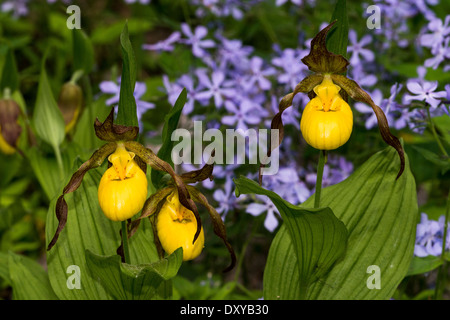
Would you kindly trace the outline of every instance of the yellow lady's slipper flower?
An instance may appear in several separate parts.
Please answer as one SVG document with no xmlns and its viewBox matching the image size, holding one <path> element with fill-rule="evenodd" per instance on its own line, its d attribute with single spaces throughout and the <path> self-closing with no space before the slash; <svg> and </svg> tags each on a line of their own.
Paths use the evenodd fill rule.
<svg viewBox="0 0 450 320">
<path fill-rule="evenodd" d="M 0 149 L 3 153 L 8 155 L 16 153 L 14 152 L 17 150 L 6 141 L 1 133 L 1 125 L 0 128 Z"/>
<path fill-rule="evenodd" d="M 202 226 L 199 236 L 193 244 L 192 240 L 197 230 L 197 221 L 195 216 L 191 210 L 187 209 L 181 204 L 176 191 L 173 191 L 167 198 L 157 217 L 157 230 L 159 239 L 164 250 L 165 251 L 170 254 L 180 247 L 183 247 L 183 260 L 185 261 L 194 259 L 199 256 L 204 246 L 204 234 Z"/>
<path fill-rule="evenodd" d="M 103 175 L 98 188 L 98 197 L 100 206 L 105 215 L 110 219 L 114 221 L 123 221 L 129 219 L 141 210 L 147 198 L 147 178 L 145 174 L 134 160 L 135 153 L 127 151 L 123 144 L 118 143 L 116 151 L 107 158 L 112 165 Z"/>
<path fill-rule="evenodd" d="M 353 115 L 350 106 L 344 101 L 339 93 L 341 88 L 332 82 L 330 75 L 325 75 L 321 84 L 314 87 L 313 91 L 318 95 L 309 101 L 305 108 L 301 119 L 300 128 L 304 138 L 308 144 L 319 150 L 332 150 L 341 146 L 347 142 L 351 135 L 353 124 Z"/>
</svg>

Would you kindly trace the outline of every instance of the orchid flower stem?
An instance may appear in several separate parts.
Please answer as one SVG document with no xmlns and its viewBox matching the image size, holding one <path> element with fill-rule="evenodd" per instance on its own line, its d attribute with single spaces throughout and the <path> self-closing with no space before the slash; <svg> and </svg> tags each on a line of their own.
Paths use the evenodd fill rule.
<svg viewBox="0 0 450 320">
<path fill-rule="evenodd" d="M 437 285 L 436 283 L 435 300 L 443 300 L 443 293 L 446 285 L 447 263 L 445 256 L 448 229 L 448 225 L 450 217 L 450 191 L 447 198 L 446 212 L 445 217 L 444 230 L 442 242 L 442 249 L 441 256 L 442 264 L 438 272 Z"/>
<path fill-rule="evenodd" d="M 315 196 L 314 208 L 319 208 L 320 206 L 320 200 L 322 187 L 322 183 L 324 166 L 327 161 L 327 151 L 325 150 L 321 150 L 320 152 L 319 159 L 317 177 L 316 181 Z"/>
<path fill-rule="evenodd" d="M 435 139 L 437 143 L 440 150 L 445 157 L 448 157 L 448 154 L 445 149 L 437 134 L 435 126 L 430 113 L 429 107 L 430 106 L 426 105 L 427 115 L 429 120 L 430 126 L 430 128 Z"/>
<path fill-rule="evenodd" d="M 64 167 L 61 155 L 61 152 L 59 146 L 54 146 L 54 151 L 57 162 L 58 167 L 61 177 L 64 178 Z"/>
<path fill-rule="evenodd" d="M 127 228 L 126 224 L 126 220 L 125 220 L 121 222 L 122 226 L 122 233 L 123 248 L 125 263 L 130 263 L 130 258 L 128 241 Z"/>
</svg>

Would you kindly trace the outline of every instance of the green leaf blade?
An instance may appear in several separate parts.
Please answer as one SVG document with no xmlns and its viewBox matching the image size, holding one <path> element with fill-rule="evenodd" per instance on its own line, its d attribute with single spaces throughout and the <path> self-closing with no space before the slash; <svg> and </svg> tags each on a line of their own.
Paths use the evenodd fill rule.
<svg viewBox="0 0 450 320">
<path fill-rule="evenodd" d="M 134 92 L 136 77 L 136 65 L 134 51 L 129 38 L 128 28 L 126 23 L 120 37 L 123 59 L 123 65 L 120 89 L 119 104 L 116 122 L 116 124 L 138 127 L 139 125 L 137 115 L 137 108 L 134 96 Z"/>
<path fill-rule="evenodd" d="M 294 288 L 292 299 L 305 298 L 308 292 L 309 286 L 327 273 L 332 265 L 342 256 L 345 250 L 347 241 L 347 231 L 343 223 L 337 219 L 330 208 L 324 208 L 312 209 L 295 206 L 284 200 L 280 196 L 273 192 L 262 188 L 255 181 L 241 177 L 235 181 L 238 192 L 246 194 L 253 193 L 268 196 L 272 201 L 279 211 L 283 219 L 284 224 L 288 230 L 289 237 L 293 245 L 292 249 L 299 262 L 297 265 L 297 278 L 298 290 Z M 279 275 L 284 273 L 284 271 L 280 272 L 279 265 L 276 261 L 273 265 L 268 263 L 267 268 L 274 271 L 265 273 L 264 278 L 273 283 L 278 283 L 278 280 L 272 281 L 271 277 L 278 279 Z M 279 295 L 279 291 L 265 288 L 264 293 L 265 298 L 270 299 L 276 299 Z"/>
<path fill-rule="evenodd" d="M 184 88 L 177 99 L 173 107 L 169 113 L 165 117 L 164 125 L 162 135 L 163 143 L 157 154 L 158 157 L 168 163 L 173 167 L 173 163 L 171 155 L 172 149 L 174 145 L 174 141 L 171 139 L 173 131 L 177 129 L 179 121 L 182 111 L 187 99 L 187 90 Z M 160 171 L 152 170 L 151 175 L 151 180 L 154 185 L 158 186 L 164 174 Z"/>
<path fill-rule="evenodd" d="M 61 112 L 53 95 L 47 76 L 44 66 L 43 66 L 40 77 L 36 103 L 33 115 L 33 125 L 38 136 L 43 140 L 49 144 L 55 149 L 57 149 L 64 139 L 65 135 L 65 123 Z"/>
</svg>

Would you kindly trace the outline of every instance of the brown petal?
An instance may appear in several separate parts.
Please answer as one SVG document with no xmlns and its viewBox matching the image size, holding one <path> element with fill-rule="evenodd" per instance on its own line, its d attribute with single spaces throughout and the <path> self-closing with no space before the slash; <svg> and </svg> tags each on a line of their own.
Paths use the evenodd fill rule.
<svg viewBox="0 0 450 320">
<path fill-rule="evenodd" d="M 62 195 L 58 198 L 55 209 L 57 218 L 59 222 L 57 229 L 54 236 L 48 245 L 47 250 L 50 250 L 55 244 L 58 238 L 60 233 L 63 229 L 67 221 L 68 207 L 64 197 L 65 194 L 75 191 L 81 184 L 83 178 L 87 171 L 94 168 L 98 167 L 104 162 L 105 158 L 115 151 L 116 147 L 116 143 L 108 143 L 100 148 L 84 163 L 80 167 L 72 176 L 68 184 L 64 187 Z"/>
<path fill-rule="evenodd" d="M 327 35 L 330 30 L 336 22 L 336 20 L 318 33 L 311 41 L 311 49 L 309 54 L 301 60 L 312 71 L 319 73 L 345 73 L 349 64 L 349 63 L 342 55 L 338 55 L 328 51 L 326 47 L 326 41 Z"/>
<path fill-rule="evenodd" d="M 400 158 L 400 169 L 398 174 L 397 179 L 401 176 L 404 170 L 405 164 L 404 150 L 398 138 L 393 135 L 390 131 L 389 127 L 388 122 L 384 113 L 380 107 L 375 104 L 369 94 L 362 89 L 355 81 L 349 79 L 344 76 L 340 75 L 331 75 L 332 81 L 339 86 L 351 97 L 355 100 L 369 104 L 372 108 L 376 115 L 380 132 L 383 139 L 387 144 L 395 148 Z"/>
<path fill-rule="evenodd" d="M 22 131 L 22 127 L 17 123 L 18 118 L 21 112 L 18 104 L 14 100 L 10 99 L 2 99 L 0 102 L 0 127 L 1 131 L 0 133 L 8 144 L 16 149 L 18 139 Z"/>
<path fill-rule="evenodd" d="M 236 256 L 233 249 L 231 245 L 227 239 L 226 230 L 225 226 L 221 217 L 218 213 L 213 206 L 211 206 L 205 196 L 193 186 L 188 186 L 188 190 L 195 202 L 202 204 L 208 211 L 212 221 L 215 234 L 221 238 L 226 246 L 230 254 L 231 258 L 231 264 L 222 272 L 227 272 L 233 269 L 236 263 Z"/>
<path fill-rule="evenodd" d="M 137 138 L 139 131 L 139 127 L 131 126 L 127 126 L 114 124 L 114 109 L 113 107 L 110 113 L 103 123 L 96 119 L 94 126 L 95 132 L 98 138 L 104 141 L 117 141 L 121 140 L 126 141 L 134 140 Z"/>
<path fill-rule="evenodd" d="M 214 168 L 214 164 L 209 164 L 209 161 L 208 163 L 204 165 L 201 169 L 196 170 L 185 173 L 182 174 L 181 177 L 184 182 L 188 184 L 202 181 L 208 178 L 212 181 L 213 179 L 212 173 Z M 216 151 L 212 151 L 211 157 L 213 157 Z"/>
</svg>

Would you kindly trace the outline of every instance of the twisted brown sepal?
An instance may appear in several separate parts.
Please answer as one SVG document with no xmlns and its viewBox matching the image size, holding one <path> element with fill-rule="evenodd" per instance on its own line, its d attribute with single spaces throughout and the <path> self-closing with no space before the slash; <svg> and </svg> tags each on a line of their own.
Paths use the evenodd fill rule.
<svg viewBox="0 0 450 320">
<path fill-rule="evenodd" d="M 59 222 L 57 229 L 54 236 L 48 245 L 47 250 L 50 250 L 55 244 L 58 239 L 59 235 L 65 226 L 66 222 L 67 222 L 68 208 L 67 204 L 64 198 L 64 194 L 70 193 L 76 190 L 80 186 L 85 174 L 91 169 L 101 166 L 101 165 L 107 157 L 115 151 L 117 145 L 113 142 L 104 145 L 96 151 L 93 154 L 90 159 L 83 163 L 80 167 L 72 176 L 68 184 L 64 187 L 62 195 L 57 199 L 56 208 L 56 215 Z"/>
<path fill-rule="evenodd" d="M 103 123 L 96 119 L 94 125 L 95 132 L 98 138 L 102 140 L 111 142 L 116 141 L 129 141 L 136 140 L 139 132 L 139 127 L 131 126 L 127 126 L 114 124 L 114 109 L 113 107 L 110 113 Z"/>
<path fill-rule="evenodd" d="M 338 55 L 328 51 L 326 45 L 326 41 L 327 35 L 330 30 L 336 22 L 336 20 L 322 30 L 312 39 L 311 44 L 311 49 L 309 54 L 302 59 L 302 62 L 312 71 L 318 73 L 345 73 L 349 64 L 348 60 L 343 57 L 342 55 Z"/>
<path fill-rule="evenodd" d="M 0 102 L 0 127 L 1 131 L 0 133 L 5 141 L 11 146 L 16 149 L 17 145 L 17 142 L 22 131 L 22 127 L 18 123 L 17 121 L 21 112 L 19 105 L 15 101 L 11 99 L 2 99 Z"/>
<path fill-rule="evenodd" d="M 190 197 L 189 193 L 183 180 L 180 176 L 176 174 L 170 164 L 163 160 L 157 157 L 157 155 L 151 150 L 145 147 L 139 143 L 135 141 L 126 141 L 125 146 L 129 151 L 133 152 L 143 160 L 146 164 L 150 165 L 153 169 L 166 172 L 171 176 L 174 183 L 177 189 L 180 202 L 184 207 L 192 211 L 195 216 L 197 220 L 197 228 L 196 233 L 193 240 L 193 244 L 197 239 L 201 230 L 201 219 L 198 212 L 197 208 L 194 202 Z"/>
<path fill-rule="evenodd" d="M 292 105 L 293 100 L 296 95 L 301 92 L 304 93 L 309 94 L 313 91 L 314 87 L 318 85 L 322 82 L 323 78 L 323 74 L 314 74 L 308 76 L 299 83 L 298 83 L 293 92 L 290 93 L 283 97 L 279 104 L 279 110 L 272 120 L 271 125 L 271 130 L 276 128 L 279 132 L 279 139 L 278 144 L 270 146 L 267 153 L 267 157 L 270 157 L 271 153 L 274 149 L 278 148 L 282 141 L 284 137 L 284 127 L 282 119 L 282 115 L 285 110 Z M 261 163 L 259 173 L 259 183 L 262 184 L 262 178 L 261 169 L 265 167 Z"/>
<path fill-rule="evenodd" d="M 222 239 L 230 254 L 231 259 L 231 263 L 227 268 L 222 271 L 227 272 L 233 269 L 236 263 L 236 256 L 234 251 L 231 245 L 227 240 L 226 229 L 223 221 L 221 217 L 214 207 L 210 205 L 206 197 L 202 193 L 192 186 L 187 186 L 188 190 L 195 202 L 199 203 L 206 208 L 209 213 L 211 219 L 213 224 L 214 233 Z"/>
<path fill-rule="evenodd" d="M 390 131 L 389 127 L 388 122 L 384 113 L 381 108 L 374 103 L 369 94 L 364 91 L 356 82 L 345 77 L 341 75 L 332 74 L 331 77 L 334 83 L 339 86 L 353 99 L 357 101 L 363 102 L 370 105 L 375 113 L 378 122 L 378 126 L 382 137 L 385 142 L 389 145 L 395 148 L 400 158 L 400 169 L 396 179 L 398 179 L 402 174 L 404 170 L 405 164 L 404 150 L 398 138 L 393 135 Z"/>
</svg>

